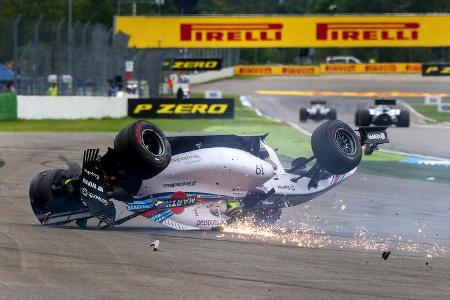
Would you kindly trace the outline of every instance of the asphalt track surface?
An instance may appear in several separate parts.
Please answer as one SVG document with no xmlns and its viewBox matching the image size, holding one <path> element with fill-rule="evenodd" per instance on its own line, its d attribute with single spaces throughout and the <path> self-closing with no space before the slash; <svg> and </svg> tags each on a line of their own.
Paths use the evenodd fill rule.
<svg viewBox="0 0 450 300">
<path fill-rule="evenodd" d="M 381 259 L 381 249 L 376 251 L 330 246 L 320 249 L 300 247 L 287 243 L 250 238 L 246 240 L 215 232 L 178 232 L 148 227 L 149 222 L 143 219 L 108 230 L 82 230 L 74 227 L 52 228 L 40 226 L 32 213 L 27 195 L 29 182 L 34 174 L 50 168 L 66 168 L 74 162 L 81 162 L 83 149 L 110 146 L 115 135 L 108 133 L 0 133 L 0 153 L 4 164 L 0 169 L 0 299 L 87 299 L 91 298 L 106 299 L 297 299 L 448 299 L 450 294 L 450 258 L 447 254 L 427 259 L 423 253 L 394 250 L 387 261 Z M 363 175 L 357 175 L 331 192 L 303 207 L 287 208 L 280 223 L 298 219 L 307 212 L 311 218 L 304 221 L 321 227 L 325 233 L 339 237 L 351 236 L 357 226 L 363 226 L 378 235 L 395 239 L 400 235 L 417 240 L 425 246 L 435 241 L 448 246 L 450 239 L 448 224 L 450 204 L 441 196 L 449 193 L 447 185 Z M 160 251 L 153 251 L 149 244 L 156 239 L 160 240 Z M 417 225 L 424 229 L 423 236 L 417 236 Z M 347 205 L 347 210 L 335 209 L 343 203 Z"/>
<path fill-rule="evenodd" d="M 418 75 L 329 75 L 313 77 L 263 77 L 248 79 L 234 79 L 204 84 L 194 87 L 195 92 L 207 90 L 221 90 L 225 93 L 250 96 L 251 102 L 264 114 L 286 121 L 295 123 L 311 133 L 320 123 L 310 120 L 305 123 L 299 123 L 299 107 L 309 107 L 309 101 L 318 97 L 304 96 L 262 95 L 257 91 L 324 91 L 347 92 L 394 92 L 406 93 L 410 92 L 425 93 L 450 93 L 450 78 L 424 78 Z M 412 123 L 410 128 L 390 128 L 388 132 L 391 143 L 383 146 L 384 149 L 450 159 L 450 125 L 426 125 L 415 115 L 411 114 Z M 337 108 L 338 118 L 353 126 L 355 113 L 358 108 L 367 108 L 373 103 L 374 97 L 320 97 L 328 101 L 328 106 Z M 406 96 L 403 100 L 419 100 L 423 101 L 423 97 L 418 98 Z M 402 100 L 401 96 L 397 99 Z"/>
</svg>

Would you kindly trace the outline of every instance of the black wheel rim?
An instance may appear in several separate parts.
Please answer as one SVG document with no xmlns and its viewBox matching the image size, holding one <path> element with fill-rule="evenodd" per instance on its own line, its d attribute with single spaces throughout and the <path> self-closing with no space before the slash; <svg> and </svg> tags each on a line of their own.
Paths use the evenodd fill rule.
<svg viewBox="0 0 450 300">
<path fill-rule="evenodd" d="M 152 154 L 156 156 L 160 156 L 165 153 L 165 149 L 164 144 L 160 136 L 152 130 L 147 129 L 142 132 L 142 143 L 146 150 Z"/>
<path fill-rule="evenodd" d="M 340 128 L 336 130 L 335 137 L 336 142 L 339 149 L 341 151 L 345 154 L 350 156 L 356 153 L 357 150 L 356 141 L 353 135 L 345 129 L 344 128 Z"/>
</svg>

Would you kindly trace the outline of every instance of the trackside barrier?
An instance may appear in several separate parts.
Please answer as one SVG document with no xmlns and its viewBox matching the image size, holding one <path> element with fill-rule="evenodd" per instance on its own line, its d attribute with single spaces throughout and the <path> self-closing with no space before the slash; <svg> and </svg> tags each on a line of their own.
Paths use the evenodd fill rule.
<svg viewBox="0 0 450 300">
<path fill-rule="evenodd" d="M 98 97 L 66 96 L 51 97 L 49 96 L 18 96 L 17 103 L 17 117 L 20 119 L 75 119 L 102 118 L 119 118 L 127 116 L 127 98 Z"/>
<path fill-rule="evenodd" d="M 234 68 L 232 67 L 228 67 L 218 71 L 211 71 L 203 72 L 195 74 L 191 74 L 187 75 L 188 79 L 191 84 L 198 84 L 214 80 L 217 80 L 232 77 L 234 76 Z"/>
<path fill-rule="evenodd" d="M 0 93 L 0 120 L 12 120 L 17 119 L 17 98 L 16 94 L 10 93 Z"/>
<path fill-rule="evenodd" d="M 323 64 L 316 66 L 297 66 L 263 65 L 239 65 L 235 66 L 235 74 L 241 76 L 310 76 L 324 74 L 344 74 L 367 73 L 379 73 L 377 74 L 399 73 L 420 74 L 422 70 L 422 64 L 416 63 L 376 63 L 372 64 Z"/>
</svg>

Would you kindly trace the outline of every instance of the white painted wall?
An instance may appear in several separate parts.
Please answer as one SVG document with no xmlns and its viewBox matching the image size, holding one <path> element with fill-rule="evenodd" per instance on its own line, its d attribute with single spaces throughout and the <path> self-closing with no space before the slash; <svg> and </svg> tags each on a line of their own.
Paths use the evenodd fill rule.
<svg viewBox="0 0 450 300">
<path fill-rule="evenodd" d="M 17 103 L 18 119 L 76 119 L 99 118 L 107 117 L 118 118 L 127 116 L 127 98 L 104 97 L 84 96 L 59 96 L 55 97 L 45 96 L 18 96 Z"/>
<path fill-rule="evenodd" d="M 197 84 L 207 82 L 213 80 L 221 79 L 230 77 L 234 76 L 234 67 L 229 67 L 218 71 L 210 71 L 194 74 L 190 74 L 186 76 L 190 79 L 189 80 L 190 84 Z"/>
</svg>

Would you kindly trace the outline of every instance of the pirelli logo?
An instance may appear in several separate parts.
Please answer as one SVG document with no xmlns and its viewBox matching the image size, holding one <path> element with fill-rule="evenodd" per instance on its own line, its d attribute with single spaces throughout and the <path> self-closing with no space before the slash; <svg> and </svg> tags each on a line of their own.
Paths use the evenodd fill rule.
<svg viewBox="0 0 450 300">
<path fill-rule="evenodd" d="M 316 39 L 319 41 L 347 41 L 351 42 L 358 41 L 411 41 L 418 40 L 419 34 L 420 24 L 415 22 L 360 22 L 356 23 L 350 22 L 338 22 L 334 23 L 316 23 Z"/>
<path fill-rule="evenodd" d="M 180 26 L 180 40 L 184 42 L 239 42 L 243 41 L 248 42 L 256 42 L 261 41 L 272 42 L 281 41 L 282 37 L 283 23 L 182 23 Z"/>
<path fill-rule="evenodd" d="M 128 116 L 136 118 L 218 118 L 234 118 L 234 99 L 186 99 L 182 100 L 172 99 L 128 99 Z"/>
<path fill-rule="evenodd" d="M 220 70 L 222 66 L 222 60 L 220 59 L 174 59 L 171 66 L 171 69 L 175 71 L 188 70 L 208 71 L 209 70 Z"/>
</svg>

